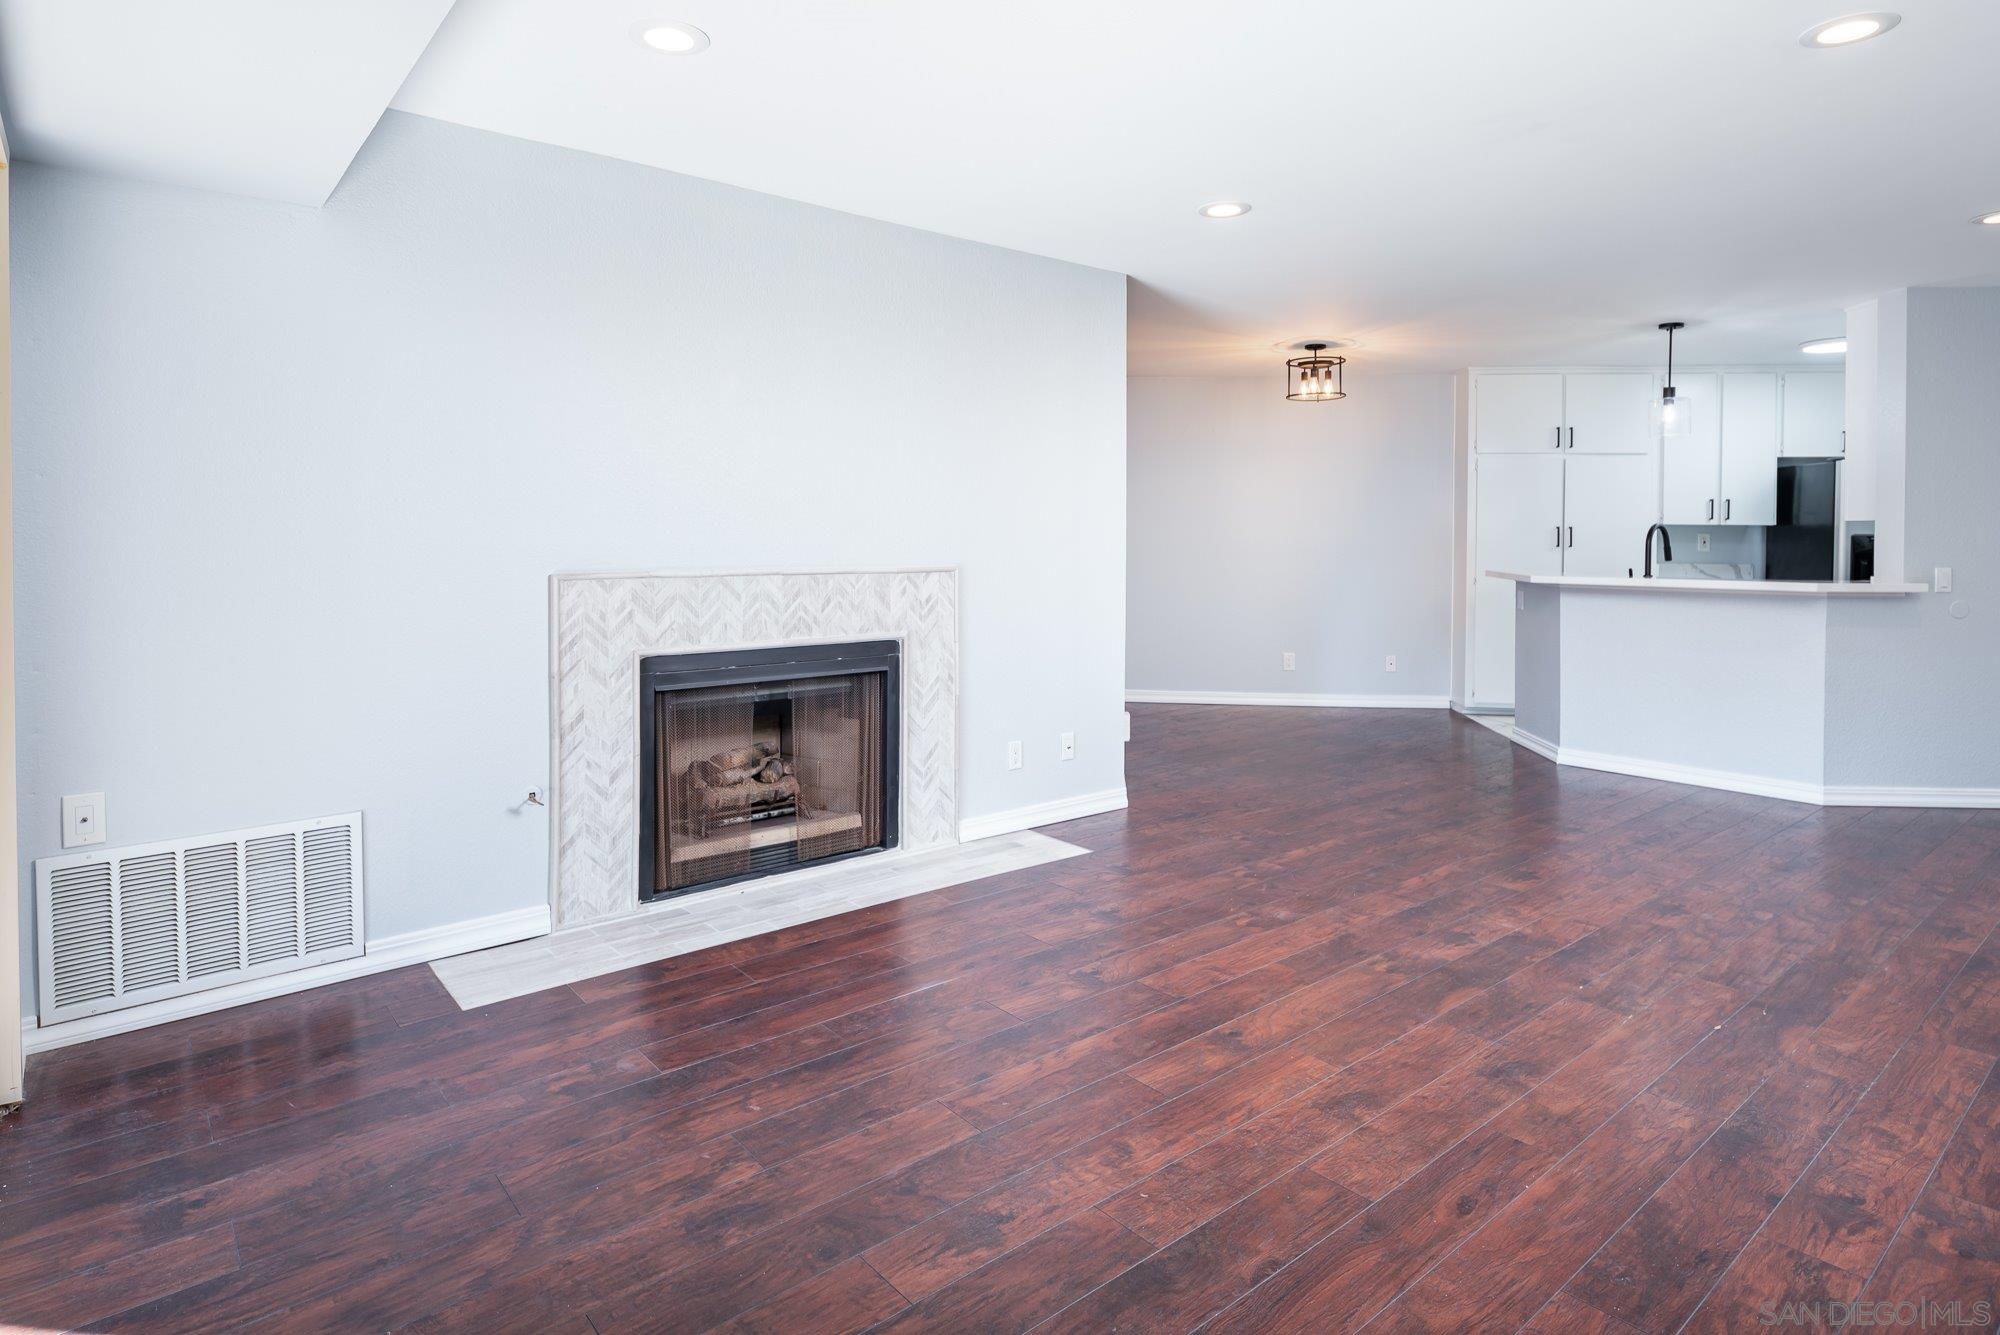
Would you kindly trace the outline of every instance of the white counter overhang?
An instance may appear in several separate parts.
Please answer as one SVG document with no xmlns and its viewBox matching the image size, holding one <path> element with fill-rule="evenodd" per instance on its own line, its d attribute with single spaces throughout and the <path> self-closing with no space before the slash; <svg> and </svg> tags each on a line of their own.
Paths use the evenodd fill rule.
<svg viewBox="0 0 2000 1335">
<path fill-rule="evenodd" d="M 1648 593 L 1702 593 L 1746 595 L 1879 597 L 1930 592 L 1929 586 L 1921 583 L 1864 582 L 1860 583 L 1710 579 L 1633 578 L 1548 575 L 1527 575 L 1490 569 L 1484 573 L 1489 577 L 1528 585 Z"/>
</svg>

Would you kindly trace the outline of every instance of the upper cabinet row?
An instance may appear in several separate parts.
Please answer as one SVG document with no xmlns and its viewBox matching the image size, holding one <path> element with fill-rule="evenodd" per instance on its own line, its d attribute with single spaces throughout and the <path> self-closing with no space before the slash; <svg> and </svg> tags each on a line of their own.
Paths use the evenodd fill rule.
<svg viewBox="0 0 2000 1335">
<path fill-rule="evenodd" d="M 1692 414 L 1689 434 L 1662 442 L 1656 499 L 1645 503 L 1669 524 L 1768 525 L 1776 522 L 1778 458 L 1790 456 L 1838 456 L 1844 453 L 1843 375 L 1825 372 L 1683 372 L 1677 375 L 1679 395 Z M 1657 438 L 1652 409 L 1660 378 L 1648 372 L 1498 372 L 1477 374 L 1473 387 L 1473 446 L 1481 454 L 1649 455 Z"/>
<path fill-rule="evenodd" d="M 1649 454 L 1654 434 L 1650 409 L 1659 380 L 1651 373 L 1612 372 L 1598 373 L 1506 372 L 1477 374 L 1474 382 L 1473 447 L 1481 453 L 1545 453 L 1557 451 L 1597 454 Z"/>
</svg>

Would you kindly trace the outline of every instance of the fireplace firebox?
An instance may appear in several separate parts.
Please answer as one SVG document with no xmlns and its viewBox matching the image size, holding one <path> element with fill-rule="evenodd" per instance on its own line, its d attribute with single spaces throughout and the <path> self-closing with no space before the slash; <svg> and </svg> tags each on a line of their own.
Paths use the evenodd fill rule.
<svg viewBox="0 0 2000 1335">
<path fill-rule="evenodd" d="M 900 647 L 896 640 L 653 656 L 640 664 L 640 897 L 652 901 L 807 865 L 892 849 L 897 844 Z"/>
</svg>

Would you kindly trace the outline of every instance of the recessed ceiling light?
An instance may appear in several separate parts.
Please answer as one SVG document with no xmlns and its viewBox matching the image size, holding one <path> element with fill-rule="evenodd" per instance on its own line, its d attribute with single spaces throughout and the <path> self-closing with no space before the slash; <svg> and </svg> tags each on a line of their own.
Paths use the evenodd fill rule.
<svg viewBox="0 0 2000 1335">
<path fill-rule="evenodd" d="M 1842 336 L 1809 340 L 1800 344 L 1800 351 L 1807 354 L 1818 355 L 1829 355 L 1844 354 L 1847 350 L 1847 339 Z"/>
<path fill-rule="evenodd" d="M 1980 216 L 1974 220 L 1978 224 L 2000 227 L 2000 209 Z"/>
<path fill-rule="evenodd" d="M 1881 35 L 1898 25 L 1901 16 L 1893 13 L 1876 12 L 1844 16 L 1816 25 L 1805 32 L 1800 39 L 1802 45 L 1813 48 L 1823 48 L 1850 45 Z"/>
<path fill-rule="evenodd" d="M 1241 201 L 1216 201 L 1204 205 L 1198 210 L 1202 216 L 1214 219 L 1227 219 L 1241 216 L 1251 211 L 1251 205 Z"/>
<path fill-rule="evenodd" d="M 683 23 L 647 24 L 639 30 L 639 40 L 654 50 L 663 53 L 680 55 L 700 53 L 711 44 L 708 35 L 699 28 Z"/>
</svg>

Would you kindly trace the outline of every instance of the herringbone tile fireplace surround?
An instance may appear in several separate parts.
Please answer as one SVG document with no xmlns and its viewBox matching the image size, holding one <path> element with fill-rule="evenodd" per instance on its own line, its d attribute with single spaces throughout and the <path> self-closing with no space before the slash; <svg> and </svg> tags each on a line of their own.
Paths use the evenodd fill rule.
<svg viewBox="0 0 2000 1335">
<path fill-rule="evenodd" d="M 551 579 L 554 846 L 551 900 L 556 927 L 570 927 L 627 914 L 638 909 L 638 663 L 651 654 L 894 638 L 902 642 L 901 848 L 911 851 L 957 843 L 956 759 L 958 638 L 958 574 L 955 568 L 812 572 L 557 574 Z"/>
</svg>

